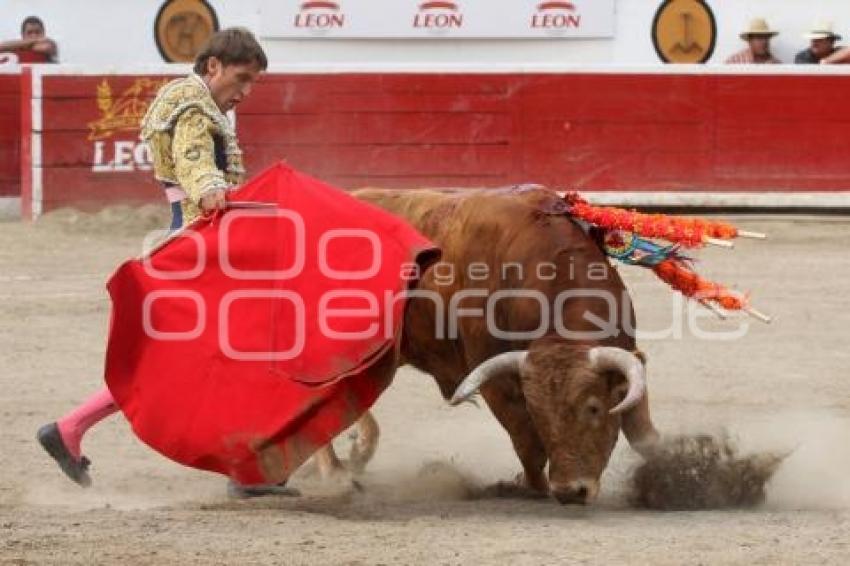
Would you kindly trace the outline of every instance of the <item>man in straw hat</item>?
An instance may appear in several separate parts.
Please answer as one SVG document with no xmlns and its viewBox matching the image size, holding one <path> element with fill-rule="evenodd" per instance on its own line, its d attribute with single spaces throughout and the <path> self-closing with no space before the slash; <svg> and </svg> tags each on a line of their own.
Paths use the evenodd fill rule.
<svg viewBox="0 0 850 566">
<path fill-rule="evenodd" d="M 810 41 L 810 47 L 798 53 L 795 58 L 795 64 L 817 64 L 837 51 L 836 42 L 841 39 L 840 35 L 834 33 L 832 22 L 826 21 L 820 21 L 813 26 L 812 30 L 803 36 Z"/>
<path fill-rule="evenodd" d="M 777 31 L 771 30 L 767 22 L 764 18 L 756 18 L 750 21 L 748 28 L 740 34 L 740 38 L 748 44 L 748 47 L 730 56 L 726 61 L 727 64 L 777 64 L 782 62 L 771 54 L 770 49 L 770 41 L 773 36 L 779 35 Z"/>
</svg>

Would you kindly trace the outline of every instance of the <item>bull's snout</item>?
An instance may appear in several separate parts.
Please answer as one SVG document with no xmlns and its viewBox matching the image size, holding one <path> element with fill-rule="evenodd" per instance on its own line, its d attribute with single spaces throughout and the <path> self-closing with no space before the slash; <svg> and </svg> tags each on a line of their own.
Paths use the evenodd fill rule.
<svg viewBox="0 0 850 566">
<path fill-rule="evenodd" d="M 599 484 L 597 480 L 589 479 L 579 479 L 562 485 L 554 484 L 550 485 L 550 491 L 553 497 L 561 504 L 585 504 L 590 503 L 598 496 Z"/>
</svg>

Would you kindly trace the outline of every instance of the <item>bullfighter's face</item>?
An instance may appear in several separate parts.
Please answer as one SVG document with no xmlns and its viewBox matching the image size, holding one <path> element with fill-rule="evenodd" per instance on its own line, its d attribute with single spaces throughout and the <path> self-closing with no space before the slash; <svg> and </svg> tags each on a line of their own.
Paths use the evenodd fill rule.
<svg viewBox="0 0 850 566">
<path fill-rule="evenodd" d="M 609 413 L 624 397 L 629 386 L 621 373 L 592 369 L 587 357 L 587 348 L 558 342 L 532 345 L 521 373 L 522 388 L 528 408 L 548 455 L 550 494 L 561 503 L 589 503 L 598 495 L 599 479 L 607 464 L 618 437 L 620 426 L 620 415 Z"/>
<path fill-rule="evenodd" d="M 235 64 L 225 65 L 215 57 L 210 57 L 207 64 L 207 72 L 204 79 L 216 104 L 223 113 L 232 110 L 249 96 L 255 83 L 262 72 L 257 64 Z"/>
</svg>

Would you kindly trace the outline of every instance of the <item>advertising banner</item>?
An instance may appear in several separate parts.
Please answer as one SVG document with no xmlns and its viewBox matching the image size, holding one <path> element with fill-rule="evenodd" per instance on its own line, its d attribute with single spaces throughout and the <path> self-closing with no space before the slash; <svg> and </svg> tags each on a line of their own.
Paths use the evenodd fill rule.
<svg viewBox="0 0 850 566">
<path fill-rule="evenodd" d="M 516 0 L 497 2 L 490 0 L 400 0 L 386 1 L 364 0 L 267 0 L 260 4 L 260 35 L 269 38 L 384 38 L 401 39 L 480 38 L 516 39 L 569 38 L 599 38 L 614 36 L 615 0 L 574 0 L 570 1 Z"/>
</svg>

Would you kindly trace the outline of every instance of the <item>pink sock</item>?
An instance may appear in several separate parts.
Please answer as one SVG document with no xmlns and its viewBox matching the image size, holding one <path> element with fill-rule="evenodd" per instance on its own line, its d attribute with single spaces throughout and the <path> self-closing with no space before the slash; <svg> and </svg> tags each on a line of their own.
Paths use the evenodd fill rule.
<svg viewBox="0 0 850 566">
<path fill-rule="evenodd" d="M 84 433 L 95 424 L 119 410 L 108 388 L 104 387 L 85 401 L 75 409 L 57 421 L 60 434 L 66 447 L 77 460 L 81 458 L 81 444 Z"/>
</svg>

